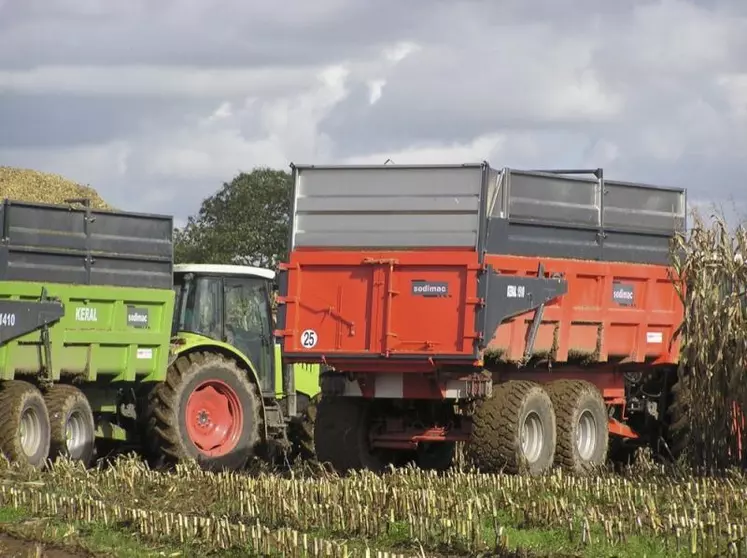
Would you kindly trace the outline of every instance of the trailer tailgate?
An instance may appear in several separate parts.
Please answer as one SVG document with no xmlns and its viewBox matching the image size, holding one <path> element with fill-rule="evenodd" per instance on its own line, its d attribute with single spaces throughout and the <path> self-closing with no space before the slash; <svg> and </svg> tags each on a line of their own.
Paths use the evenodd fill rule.
<svg viewBox="0 0 747 558">
<path fill-rule="evenodd" d="M 474 251 L 381 252 L 315 251 L 292 252 L 289 263 L 284 266 L 281 305 L 278 335 L 283 338 L 284 358 L 297 361 L 325 359 L 404 358 L 473 361 L 476 357 L 476 312 L 479 265 Z"/>
</svg>

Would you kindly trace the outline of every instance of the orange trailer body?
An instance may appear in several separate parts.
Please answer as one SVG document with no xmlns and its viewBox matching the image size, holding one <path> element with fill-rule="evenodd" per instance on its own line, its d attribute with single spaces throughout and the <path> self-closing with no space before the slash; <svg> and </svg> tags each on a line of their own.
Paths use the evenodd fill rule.
<svg viewBox="0 0 747 558">
<path fill-rule="evenodd" d="M 311 362 L 327 366 L 320 379 L 326 412 L 317 446 L 324 455 L 335 454 L 335 425 L 346 420 L 371 431 L 354 440 L 381 449 L 412 449 L 424 443 L 466 441 L 473 435 L 467 404 L 489 401 L 495 385 L 519 398 L 529 397 L 529 381 L 544 384 L 569 380 L 558 389 L 575 397 L 595 385 L 597 421 L 609 422 L 608 433 L 634 439 L 652 423 L 662 424 L 671 375 L 679 361 L 679 343 L 675 336 L 684 314 L 669 265 L 671 237 L 685 229 L 685 190 L 605 180 L 600 169 L 592 171 L 594 178 L 579 178 L 584 171 L 532 171 L 496 170 L 484 163 L 475 165 L 294 166 L 293 214 L 288 259 L 281 267 L 277 334 L 286 362 Z M 350 455 L 336 458 L 340 464 L 367 461 L 360 447 Z M 551 413 L 543 419 L 554 430 Z"/>
<path fill-rule="evenodd" d="M 669 268 L 665 266 L 556 259 L 543 259 L 547 273 L 561 273 L 568 283 L 568 293 L 546 305 L 542 323 L 539 327 L 534 347 L 535 352 L 550 353 L 554 362 L 563 363 L 575 355 L 595 355 L 594 362 L 674 364 L 679 360 L 679 339 L 674 336 L 683 318 L 683 307 L 675 288 Z M 490 348 L 506 354 L 508 361 L 518 361 L 522 357 L 527 333 L 533 315 L 529 313 L 502 323 L 489 343 Z M 486 262 L 505 275 L 536 275 L 536 258 L 487 255 Z"/>
<path fill-rule="evenodd" d="M 484 338 L 475 328 L 477 309 L 483 302 L 477 292 L 479 274 L 483 268 L 474 252 L 437 250 L 400 252 L 384 251 L 369 252 L 297 250 L 283 267 L 289 271 L 288 295 L 283 298 L 287 314 L 284 336 L 286 358 L 303 360 L 308 350 L 328 364 L 351 372 L 381 370 L 433 371 L 437 366 L 463 364 L 479 366 L 481 358 L 475 352 L 475 342 Z M 677 364 L 680 341 L 673 336 L 683 317 L 683 309 L 667 266 L 542 258 L 547 276 L 558 273 L 567 281 L 567 294 L 553 299 L 546 305 L 534 346 L 534 353 L 550 353 L 554 363 L 563 364 L 576 355 L 594 355 L 594 362 Z M 534 310 L 507 319 L 486 337 L 489 350 L 499 351 L 510 363 L 522 360 Z M 484 261 L 503 276 L 537 277 L 537 258 L 487 255 Z M 447 293 L 428 297 L 414 291 L 418 282 L 445 287 Z M 303 333 L 314 332 L 314 347 L 304 347 Z M 625 294 L 616 299 L 615 290 Z"/>
</svg>

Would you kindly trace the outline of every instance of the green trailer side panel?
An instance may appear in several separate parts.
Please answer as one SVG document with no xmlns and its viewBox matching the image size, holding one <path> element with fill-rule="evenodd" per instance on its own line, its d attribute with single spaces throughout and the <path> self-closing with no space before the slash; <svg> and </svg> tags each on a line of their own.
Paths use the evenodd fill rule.
<svg viewBox="0 0 747 558">
<path fill-rule="evenodd" d="M 294 377 L 296 392 L 300 393 L 312 398 L 318 394 L 321 390 L 319 383 L 320 365 L 316 364 L 298 363 L 291 365 Z M 281 399 L 286 395 L 283 388 L 283 368 L 282 351 L 280 343 L 275 343 L 274 347 L 275 349 L 275 389 L 276 397 Z"/>
<path fill-rule="evenodd" d="M 310 399 L 317 395 L 321 390 L 319 382 L 320 365 L 316 364 L 300 363 L 293 364 L 293 372 L 295 376 L 296 392 L 307 395 Z"/>
<path fill-rule="evenodd" d="M 168 362 L 172 317 L 174 306 L 174 292 L 170 289 L 155 289 L 24 282 L 0 282 L 0 299 L 38 301 L 44 287 L 48 297 L 60 299 L 66 312 L 61 320 L 50 327 L 50 337 L 52 353 L 52 380 L 59 380 L 61 376 L 77 376 L 89 381 L 134 381 L 138 379 L 163 380 Z M 41 331 L 36 331 L 10 341 L 0 348 L 0 379 L 12 379 L 16 376 L 39 374 L 43 365 Z"/>
</svg>

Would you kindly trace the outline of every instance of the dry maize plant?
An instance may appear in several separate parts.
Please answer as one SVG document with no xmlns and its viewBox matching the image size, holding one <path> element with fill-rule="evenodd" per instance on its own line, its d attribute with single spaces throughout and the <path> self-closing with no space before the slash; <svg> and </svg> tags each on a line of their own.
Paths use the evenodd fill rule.
<svg viewBox="0 0 747 558">
<path fill-rule="evenodd" d="M 677 290 L 684 307 L 684 319 L 679 331 L 682 345 L 678 380 L 673 388 L 670 409 L 672 423 L 671 432 L 675 453 L 697 470 L 706 471 L 745 463 L 745 439 L 742 409 L 747 409 L 747 385 L 745 381 L 747 366 L 747 305 L 745 299 L 747 288 L 747 268 L 742 257 L 747 253 L 747 231 L 741 226 L 731 232 L 723 218 L 714 215 L 710 224 L 695 214 L 694 225 L 688 233 L 677 238 L 672 252 Z"/>
</svg>

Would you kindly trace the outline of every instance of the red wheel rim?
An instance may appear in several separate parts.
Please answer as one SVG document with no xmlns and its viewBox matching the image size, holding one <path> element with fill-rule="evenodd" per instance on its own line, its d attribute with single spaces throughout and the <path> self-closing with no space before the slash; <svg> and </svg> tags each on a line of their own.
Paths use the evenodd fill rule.
<svg viewBox="0 0 747 558">
<path fill-rule="evenodd" d="M 203 382 L 196 386 L 188 399 L 186 407 L 186 427 L 189 438 L 201 453 L 210 457 L 217 457 L 225 455 L 234 449 L 237 444 L 243 429 L 243 412 L 238 396 L 234 390 L 223 381 L 212 379 Z"/>
</svg>

